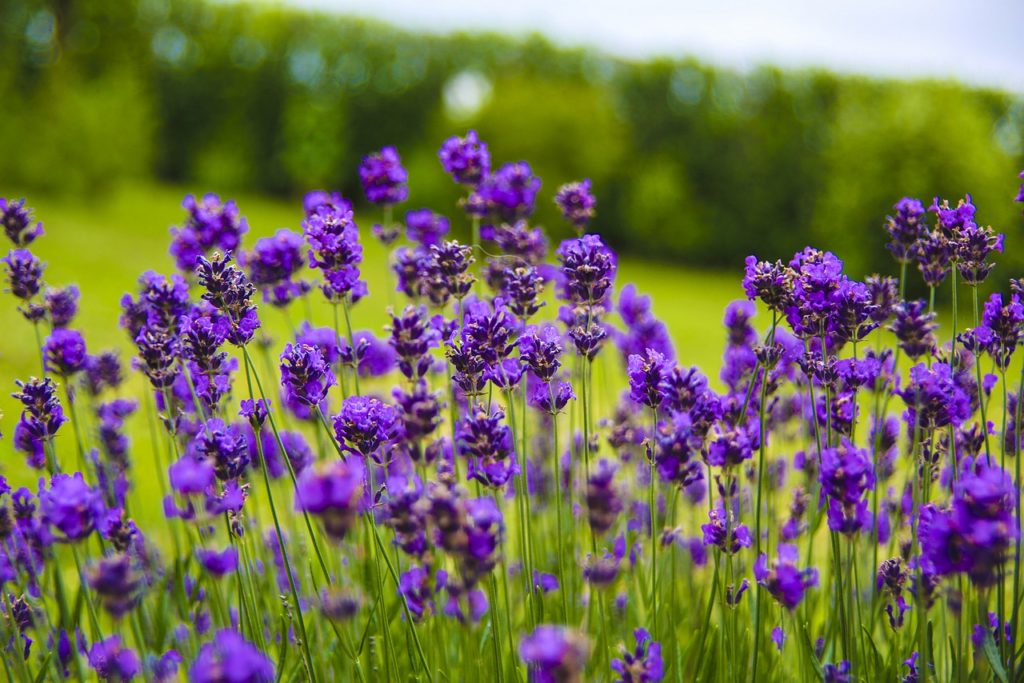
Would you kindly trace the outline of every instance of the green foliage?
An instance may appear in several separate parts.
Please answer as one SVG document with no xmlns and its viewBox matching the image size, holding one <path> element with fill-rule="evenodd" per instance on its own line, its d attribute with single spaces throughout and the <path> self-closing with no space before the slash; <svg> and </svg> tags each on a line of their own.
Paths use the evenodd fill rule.
<svg viewBox="0 0 1024 683">
<path fill-rule="evenodd" d="M 373 22 L 277 7 L 149 0 L 119 3 L 71 3 L 54 0 L 13 0 L 0 8 L 0 141 L 6 153 L 3 178 L 18 187 L 83 194 L 119 179 L 145 176 L 212 189 L 292 195 L 315 186 L 331 186 L 361 200 L 355 169 L 362 155 L 385 144 L 395 144 L 412 171 L 411 206 L 455 200 L 457 191 L 440 172 L 435 155 L 443 138 L 474 126 L 491 145 L 495 163 L 526 158 L 543 178 L 546 194 L 565 181 L 590 176 L 600 200 L 595 228 L 616 246 L 650 258 L 701 265 L 733 266 L 749 252 L 781 258 L 809 243 L 841 253 L 855 273 L 890 267 L 880 239 L 883 218 L 900 195 L 976 196 L 982 219 L 1013 237 L 1020 231 L 1020 215 L 1010 202 L 1024 157 L 1024 102 L 1012 95 L 943 82 L 882 80 L 764 67 L 740 74 L 691 59 L 632 62 L 590 51 L 557 49 L 540 37 L 517 39 L 491 34 L 434 36 L 411 33 Z M 478 108 L 446 100 L 449 87 L 470 73 L 482 86 Z M 546 199 L 534 219 L 557 235 L 566 229 Z M 1019 270 L 1022 256 L 1003 261 Z"/>
</svg>

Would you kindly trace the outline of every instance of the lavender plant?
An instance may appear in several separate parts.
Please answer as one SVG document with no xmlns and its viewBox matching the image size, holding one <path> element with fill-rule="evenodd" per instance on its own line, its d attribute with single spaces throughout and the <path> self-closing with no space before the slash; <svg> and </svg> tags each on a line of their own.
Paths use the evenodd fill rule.
<svg viewBox="0 0 1024 683">
<path fill-rule="evenodd" d="M 900 199 L 882 223 L 899 277 L 871 275 L 857 281 L 835 254 L 807 246 L 788 260 L 746 259 L 738 300 L 725 310 L 722 365 L 715 379 L 684 362 L 648 297 L 617 281 L 617 254 L 590 228 L 597 206 L 589 180 L 563 185 L 553 197 L 572 232 L 549 259 L 545 232 L 529 221 L 542 184 L 523 160 L 492 168 L 488 146 L 473 132 L 443 142 L 440 166 L 462 189 L 463 222 L 422 207 L 396 222 L 392 209 L 408 197 L 408 174 L 391 146 L 365 157 L 359 171 L 367 199 L 384 214 L 372 231 L 392 252 L 388 263 L 367 263 L 352 203 L 334 191 L 307 194 L 301 224 L 245 246 L 247 224 L 235 202 L 188 196 L 169 248 L 177 273 L 144 273 L 120 305 L 133 356 L 128 374 L 115 350 L 94 352 L 75 323 L 80 290 L 49 286 L 33 246 L 44 232 L 23 200 L 0 199 L 0 220 L 13 246 L 5 259 L 7 287 L 36 336 L 39 366 L 14 382 L 21 412 L 10 438 L 40 483 L 15 490 L 0 476 L 0 645 L 7 680 L 180 680 L 248 682 L 291 680 L 548 681 L 779 680 L 1018 680 L 1021 675 L 1021 444 L 1024 374 L 1016 378 L 1024 329 L 1021 281 L 979 300 L 1005 239 L 978 221 L 974 201 Z M 370 266 L 396 274 L 382 336 L 352 328 L 351 308 L 371 295 L 362 274 Z M 951 334 L 940 333 L 936 293 L 948 287 L 953 305 Z M 957 296 L 965 286 L 972 296 L 972 325 L 958 329 Z M 288 338 L 271 339 L 260 316 L 280 314 L 289 324 Z M 908 298 L 909 265 L 916 264 L 929 299 Z M 327 303 L 334 326 L 317 326 L 314 303 Z M 147 529 L 134 520 L 152 510 L 164 521 Z M 132 439 L 132 423 L 146 421 L 149 440 Z"/>
</svg>

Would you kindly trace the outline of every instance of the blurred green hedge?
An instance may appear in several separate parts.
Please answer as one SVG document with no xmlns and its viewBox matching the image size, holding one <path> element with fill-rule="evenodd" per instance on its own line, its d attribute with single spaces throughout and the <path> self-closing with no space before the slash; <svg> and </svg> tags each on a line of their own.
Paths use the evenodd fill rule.
<svg viewBox="0 0 1024 683">
<path fill-rule="evenodd" d="M 8 0 L 0 6 L 0 183 L 20 188 L 92 194 L 124 178 L 150 177 L 222 192 L 243 189 L 292 196 L 314 186 L 331 186 L 360 199 L 355 170 L 361 155 L 384 144 L 396 144 L 412 174 L 410 205 L 449 206 L 457 191 L 443 175 L 434 155 L 443 138 L 474 126 L 490 144 L 496 162 L 527 158 L 544 180 L 546 194 L 535 220 L 561 230 L 549 198 L 560 182 L 590 176 L 600 199 L 596 228 L 618 247 L 649 257 L 691 264 L 734 267 L 746 253 L 783 256 L 809 243 L 838 250 L 855 272 L 890 267 L 879 228 L 888 208 L 902 195 L 975 195 L 981 219 L 1010 234 L 1004 270 L 1024 266 L 1024 249 L 1013 249 L 1023 221 L 1012 200 L 1024 158 L 1024 101 L 1019 96 L 946 82 L 881 80 L 765 67 L 743 75 L 689 59 L 630 62 L 591 51 L 558 49 L 539 38 L 516 40 L 497 35 L 420 36 L 377 23 L 281 8 L 162 0 L 111 2 Z"/>
</svg>

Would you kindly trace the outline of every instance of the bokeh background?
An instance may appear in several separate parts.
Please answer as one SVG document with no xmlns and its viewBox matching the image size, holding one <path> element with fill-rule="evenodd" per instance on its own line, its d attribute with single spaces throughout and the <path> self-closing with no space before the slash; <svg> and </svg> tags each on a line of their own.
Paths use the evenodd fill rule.
<svg viewBox="0 0 1024 683">
<path fill-rule="evenodd" d="M 798 1 L 759 14 L 734 2 L 720 3 L 719 14 L 696 14 L 690 27 L 685 7 L 661 18 L 657 4 L 641 0 L 629 9 L 655 27 L 688 26 L 686 35 L 638 31 L 613 4 L 567 2 L 546 27 L 501 14 L 478 20 L 488 3 L 460 24 L 461 3 L 358 3 L 309 0 L 281 5 L 155 0 L 116 2 L 4 0 L 0 13 L 0 196 L 27 196 L 48 234 L 37 243 L 51 284 L 78 283 L 83 293 L 81 321 L 91 349 L 128 345 L 117 325 L 118 301 L 144 269 L 171 270 L 167 228 L 183 219 L 182 195 L 212 191 L 237 199 L 251 226 L 249 241 L 282 227 L 299 228 L 302 194 L 312 188 L 336 188 L 356 200 L 358 221 L 366 228 L 378 217 L 362 200 L 355 171 L 361 156 L 388 143 L 397 146 L 410 173 L 410 209 L 426 205 L 452 216 L 455 234 L 466 234 L 467 223 L 454 206 L 459 192 L 440 168 L 436 153 L 444 138 L 474 127 L 490 145 L 495 163 L 527 159 L 545 182 L 534 221 L 546 227 L 553 242 L 568 234 L 550 199 L 561 182 L 590 177 L 599 200 L 594 229 L 623 254 L 622 278 L 653 294 L 656 312 L 667 320 L 683 358 L 714 374 L 722 343 L 716 327 L 725 302 L 741 295 L 738 272 L 747 253 L 782 259 L 808 244 L 833 250 L 845 260 L 852 276 L 893 271 L 880 226 L 893 203 L 905 194 L 922 197 L 974 195 L 980 220 L 1007 234 L 1007 250 L 988 286 L 1022 274 L 1021 207 L 1012 203 L 1024 163 L 1024 75 L 1005 64 L 1024 64 L 1023 43 L 1012 34 L 1024 21 L 1020 4 L 997 2 L 959 11 L 948 3 L 877 3 L 878 16 L 837 17 L 838 26 L 886 29 L 849 43 L 830 61 L 814 53 L 753 56 L 735 50 L 757 33 L 773 36 L 779 46 L 794 42 L 771 17 L 812 13 Z M 0 309 L 0 377 L 5 383 L 36 371 L 36 352 L 30 331 L 9 299 Z M 356 308 L 356 326 L 380 330 L 389 287 L 385 255 L 364 230 L 371 301 Z M 922 44 L 945 59 L 930 70 L 899 59 L 920 54 Z M 0 398 L 5 433 L 18 417 L 12 400 Z M 985 49 L 1006 44 L 1003 61 L 987 59 Z M 516 5 L 541 12 L 543 4 L 529 0 Z M 267 321 L 274 334 L 285 330 L 282 321 Z M 824 31 L 815 40 L 825 45 L 835 38 Z M 628 42 L 602 42 L 610 34 Z"/>
</svg>

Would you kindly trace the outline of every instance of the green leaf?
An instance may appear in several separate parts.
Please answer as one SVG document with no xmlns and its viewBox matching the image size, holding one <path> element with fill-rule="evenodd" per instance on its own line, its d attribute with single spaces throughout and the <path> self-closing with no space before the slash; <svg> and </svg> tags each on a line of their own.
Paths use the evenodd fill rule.
<svg viewBox="0 0 1024 683">
<path fill-rule="evenodd" d="M 986 630 L 983 642 L 982 649 L 995 675 L 1003 683 L 1008 683 L 1008 676 L 1001 660 L 992 635 L 990 631 Z"/>
</svg>

